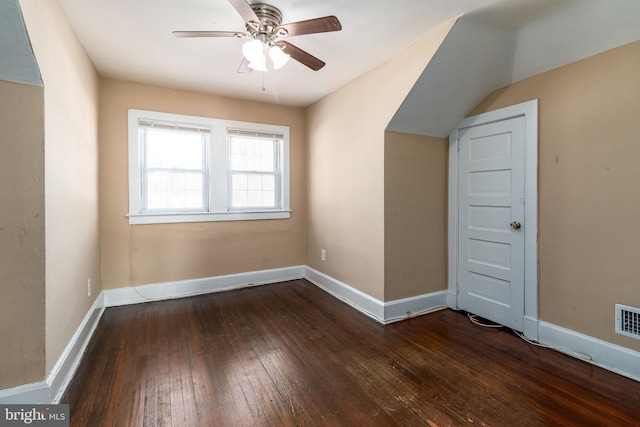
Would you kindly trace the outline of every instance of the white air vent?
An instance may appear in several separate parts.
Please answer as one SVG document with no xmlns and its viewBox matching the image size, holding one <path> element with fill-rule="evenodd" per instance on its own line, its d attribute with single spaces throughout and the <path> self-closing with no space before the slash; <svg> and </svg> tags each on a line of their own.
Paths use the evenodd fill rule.
<svg viewBox="0 0 640 427">
<path fill-rule="evenodd" d="M 616 320 L 616 333 L 628 336 L 633 338 L 640 339 L 640 309 L 619 304 L 615 304 Z"/>
</svg>

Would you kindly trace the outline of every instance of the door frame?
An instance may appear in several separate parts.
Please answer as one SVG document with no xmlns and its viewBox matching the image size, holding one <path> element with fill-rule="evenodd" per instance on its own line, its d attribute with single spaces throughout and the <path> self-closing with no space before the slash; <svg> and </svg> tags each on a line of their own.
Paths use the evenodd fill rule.
<svg viewBox="0 0 640 427">
<path fill-rule="evenodd" d="M 459 291 L 458 280 L 458 185 L 459 163 L 458 132 L 463 129 L 518 117 L 524 117 L 525 121 L 525 206 L 524 291 L 525 302 L 524 307 L 523 329 L 524 335 L 532 339 L 538 340 L 538 251 L 537 247 L 538 233 L 538 190 L 537 186 L 538 170 L 538 99 L 533 100 L 463 119 L 449 135 L 448 217 L 448 282 L 447 305 L 454 309 L 458 309 L 458 295 Z"/>
</svg>

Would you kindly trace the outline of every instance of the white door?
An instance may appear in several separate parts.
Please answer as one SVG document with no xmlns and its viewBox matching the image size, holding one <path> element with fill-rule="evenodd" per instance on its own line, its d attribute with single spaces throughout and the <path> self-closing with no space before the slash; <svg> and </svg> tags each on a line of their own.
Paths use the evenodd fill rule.
<svg viewBox="0 0 640 427">
<path fill-rule="evenodd" d="M 463 129 L 458 132 L 459 151 L 458 184 L 458 308 L 522 332 L 525 307 L 524 273 L 525 259 L 525 152 L 525 117 L 518 117 Z"/>
</svg>

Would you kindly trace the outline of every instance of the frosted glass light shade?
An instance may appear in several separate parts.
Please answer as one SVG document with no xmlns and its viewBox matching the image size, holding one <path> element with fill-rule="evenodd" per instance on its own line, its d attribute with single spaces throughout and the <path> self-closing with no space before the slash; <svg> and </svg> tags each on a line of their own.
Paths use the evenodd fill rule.
<svg viewBox="0 0 640 427">
<path fill-rule="evenodd" d="M 252 62 L 265 62 L 264 47 L 263 43 L 259 40 L 253 40 L 244 44 L 242 48 L 243 54 L 248 61 Z"/>
<path fill-rule="evenodd" d="M 266 66 L 265 57 L 263 56 L 260 61 L 249 62 L 248 67 L 258 71 L 262 71 L 264 72 L 268 71 L 267 67 Z"/>
<path fill-rule="evenodd" d="M 275 45 L 269 49 L 269 54 L 270 58 L 273 63 L 274 69 L 278 69 L 285 65 L 288 61 L 290 59 L 290 55 L 283 52 L 283 50 L 279 46 Z"/>
</svg>

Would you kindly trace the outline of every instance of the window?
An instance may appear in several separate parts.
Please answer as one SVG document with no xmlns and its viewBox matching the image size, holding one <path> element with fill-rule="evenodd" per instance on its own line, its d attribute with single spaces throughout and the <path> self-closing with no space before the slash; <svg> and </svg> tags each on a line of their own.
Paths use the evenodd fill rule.
<svg viewBox="0 0 640 427">
<path fill-rule="evenodd" d="M 136 224 L 289 218 L 289 127 L 223 120 L 139 110 L 129 110 L 129 224 Z"/>
<path fill-rule="evenodd" d="M 141 213 L 176 211 L 189 212 L 193 211 L 204 212 L 207 208 L 207 185 L 206 181 L 208 169 L 207 155 L 210 133 L 208 129 L 195 127 L 191 128 L 183 125 L 139 121 L 138 129 L 142 153 L 141 160 L 142 198 Z"/>
<path fill-rule="evenodd" d="M 231 209 L 245 209 L 278 208 L 280 172 L 279 157 L 279 148 L 283 136 L 274 134 L 266 134 L 235 130 L 230 130 L 227 132 L 230 156 L 229 176 L 231 184 Z"/>
</svg>

